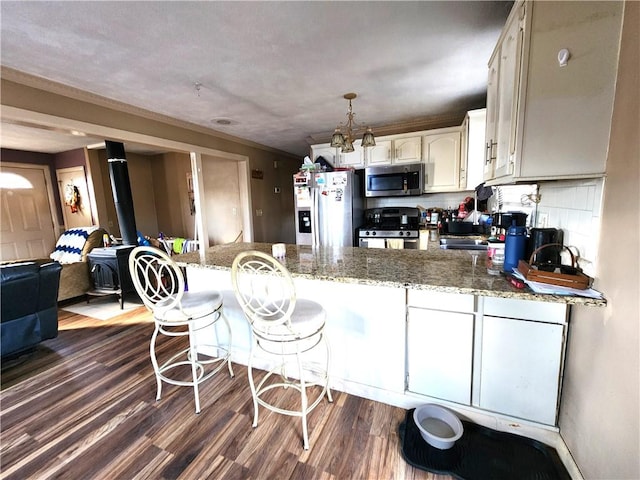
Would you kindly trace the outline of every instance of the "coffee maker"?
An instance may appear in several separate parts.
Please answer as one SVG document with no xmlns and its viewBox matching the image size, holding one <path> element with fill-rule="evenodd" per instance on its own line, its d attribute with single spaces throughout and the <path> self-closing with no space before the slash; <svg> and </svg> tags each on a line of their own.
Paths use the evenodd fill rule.
<svg viewBox="0 0 640 480">
<path fill-rule="evenodd" d="M 558 266 L 561 262 L 561 256 L 563 237 L 562 230 L 554 228 L 531 228 L 530 230 L 526 256 L 527 262 L 534 251 L 540 247 L 547 244 L 560 244 L 557 246 L 551 246 L 543 249 L 536 253 L 531 263 L 539 266 L 546 267 Z"/>
</svg>

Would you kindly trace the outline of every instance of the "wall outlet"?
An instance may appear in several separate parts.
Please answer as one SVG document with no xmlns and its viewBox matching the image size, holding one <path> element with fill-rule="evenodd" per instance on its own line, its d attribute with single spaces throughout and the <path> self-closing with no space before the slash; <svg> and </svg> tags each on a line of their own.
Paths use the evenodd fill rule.
<svg viewBox="0 0 640 480">
<path fill-rule="evenodd" d="M 275 194 L 279 194 L 281 191 L 280 187 L 274 187 L 274 192 Z"/>
<path fill-rule="evenodd" d="M 274 160 L 273 164 L 273 168 L 275 169 L 279 169 L 278 168 L 279 165 L 277 160 Z"/>
<path fill-rule="evenodd" d="M 261 209 L 256 209 L 256 216 L 261 217 L 263 214 L 263 210 Z"/>
<path fill-rule="evenodd" d="M 232 214 L 234 217 L 237 216 L 237 209 L 238 208 L 234 207 L 232 209 Z"/>
</svg>

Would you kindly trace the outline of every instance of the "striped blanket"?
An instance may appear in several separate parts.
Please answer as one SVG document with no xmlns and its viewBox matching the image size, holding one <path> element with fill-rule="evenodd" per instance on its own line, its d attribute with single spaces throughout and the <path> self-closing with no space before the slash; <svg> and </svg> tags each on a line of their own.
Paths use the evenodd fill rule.
<svg viewBox="0 0 640 480">
<path fill-rule="evenodd" d="M 68 230 L 63 233 L 58 240 L 55 247 L 54 252 L 50 254 L 50 258 L 61 263 L 74 263 L 82 260 L 82 251 L 87 239 L 91 233 L 100 227 L 95 226 L 89 227 L 80 227 Z"/>
</svg>

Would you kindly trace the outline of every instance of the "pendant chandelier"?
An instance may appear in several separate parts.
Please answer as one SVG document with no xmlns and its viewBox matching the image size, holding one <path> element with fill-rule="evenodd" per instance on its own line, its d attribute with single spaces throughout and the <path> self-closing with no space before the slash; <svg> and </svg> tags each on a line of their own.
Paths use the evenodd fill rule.
<svg viewBox="0 0 640 480">
<path fill-rule="evenodd" d="M 363 129 L 364 132 L 361 143 L 362 147 L 371 147 L 376 145 L 374 136 L 370 127 L 365 128 L 363 124 L 359 127 L 354 123 L 354 115 L 352 107 L 352 100 L 356 98 L 358 94 L 352 93 L 348 93 L 343 96 L 349 103 L 347 114 L 348 119 L 346 125 L 341 124 L 335 130 L 332 136 L 330 145 L 331 147 L 340 148 L 343 153 L 348 153 L 354 151 L 353 143 L 355 139 L 354 137 L 358 135 L 358 130 Z M 344 127 L 344 133 L 341 131 Z"/>
</svg>

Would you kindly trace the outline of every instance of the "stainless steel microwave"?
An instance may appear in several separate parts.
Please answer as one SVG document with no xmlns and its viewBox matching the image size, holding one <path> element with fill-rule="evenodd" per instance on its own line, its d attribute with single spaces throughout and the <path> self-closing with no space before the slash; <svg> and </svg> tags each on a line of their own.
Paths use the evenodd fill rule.
<svg viewBox="0 0 640 480">
<path fill-rule="evenodd" d="M 410 196 L 422 195 L 424 188 L 424 164 L 420 163 L 415 164 L 369 167 L 365 168 L 365 197 Z"/>
</svg>

